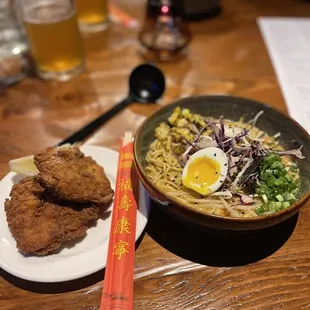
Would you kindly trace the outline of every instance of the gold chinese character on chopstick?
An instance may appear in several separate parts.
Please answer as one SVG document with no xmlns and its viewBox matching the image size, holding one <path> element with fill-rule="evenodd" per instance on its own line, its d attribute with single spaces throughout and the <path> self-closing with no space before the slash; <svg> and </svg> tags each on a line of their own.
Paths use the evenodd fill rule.
<svg viewBox="0 0 310 310">
<path fill-rule="evenodd" d="M 121 198 L 118 205 L 118 209 L 125 209 L 123 210 L 128 211 L 131 206 L 132 208 L 132 203 L 130 197 L 128 195 L 124 194 L 123 198 L 122 196 Z"/>
<path fill-rule="evenodd" d="M 121 162 L 119 166 L 120 169 L 128 168 L 132 168 L 133 164 L 131 161 L 123 161 L 125 162 Z"/>
<path fill-rule="evenodd" d="M 132 160 L 134 159 L 133 154 L 129 152 L 124 152 L 126 153 L 122 153 L 121 156 L 121 161 L 124 160 Z"/>
<path fill-rule="evenodd" d="M 113 251 L 113 255 L 116 255 L 119 260 L 121 259 L 124 254 L 128 253 L 128 252 L 126 248 L 129 244 L 126 242 L 121 240 L 117 242 L 114 246 Z"/>
<path fill-rule="evenodd" d="M 121 234 L 125 232 L 126 233 L 130 234 L 129 228 L 130 224 L 128 219 L 123 216 L 117 221 L 116 228 L 114 231 L 114 234 Z"/>
<path fill-rule="evenodd" d="M 132 191 L 132 185 L 130 180 L 128 179 L 122 179 L 120 182 L 120 190 L 123 191 L 128 190 Z"/>
</svg>

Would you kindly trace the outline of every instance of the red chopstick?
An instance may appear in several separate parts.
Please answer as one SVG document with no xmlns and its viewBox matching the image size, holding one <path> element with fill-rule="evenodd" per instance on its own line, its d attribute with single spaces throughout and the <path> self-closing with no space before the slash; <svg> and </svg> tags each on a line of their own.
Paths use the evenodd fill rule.
<svg viewBox="0 0 310 310">
<path fill-rule="evenodd" d="M 131 178 L 133 166 L 133 139 L 132 134 L 126 132 L 125 137 L 121 139 L 118 165 L 118 169 L 114 201 L 114 205 L 112 213 L 112 220 L 110 232 L 109 247 L 108 251 L 100 310 L 113 309 L 119 309 L 126 310 L 133 309 L 133 286 L 134 260 L 136 229 L 136 224 L 137 204 L 133 192 L 133 183 Z"/>
</svg>

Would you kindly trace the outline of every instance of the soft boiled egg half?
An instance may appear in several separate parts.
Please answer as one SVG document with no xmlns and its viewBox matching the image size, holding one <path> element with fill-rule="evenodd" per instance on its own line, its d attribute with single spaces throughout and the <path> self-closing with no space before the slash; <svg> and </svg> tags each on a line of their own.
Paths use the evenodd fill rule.
<svg viewBox="0 0 310 310">
<path fill-rule="evenodd" d="M 182 175 L 182 182 L 184 186 L 193 190 L 204 196 L 209 195 L 213 193 L 219 189 L 222 185 L 226 177 L 228 169 L 228 165 L 227 158 L 226 154 L 220 149 L 216 147 L 209 147 L 200 150 L 193 154 L 187 162 L 183 170 Z"/>
</svg>

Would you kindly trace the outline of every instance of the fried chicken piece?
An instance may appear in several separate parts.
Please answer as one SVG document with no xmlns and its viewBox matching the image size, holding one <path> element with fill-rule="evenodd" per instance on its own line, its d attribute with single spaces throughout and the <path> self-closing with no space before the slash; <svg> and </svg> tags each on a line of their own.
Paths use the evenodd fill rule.
<svg viewBox="0 0 310 310">
<path fill-rule="evenodd" d="M 39 171 L 38 178 L 43 187 L 47 188 L 53 192 L 55 196 L 57 196 L 62 199 L 84 203 L 91 203 L 110 204 L 112 201 L 114 193 L 102 167 L 95 162 L 91 157 L 87 157 L 76 147 L 62 148 L 56 148 L 58 147 L 49 148 L 44 152 L 34 156 L 34 162 Z"/>
<path fill-rule="evenodd" d="M 70 240 L 85 236 L 88 228 L 87 223 L 92 220 L 98 218 L 99 209 L 95 206 L 84 205 L 61 201 L 54 197 L 46 193 L 45 189 L 41 186 L 35 177 L 28 177 L 13 186 L 10 194 L 11 198 L 5 200 L 5 209 L 7 216 L 7 221 L 12 234 L 17 243 L 17 246 L 22 253 L 29 254 L 44 255 L 57 249 L 64 243 Z"/>
</svg>

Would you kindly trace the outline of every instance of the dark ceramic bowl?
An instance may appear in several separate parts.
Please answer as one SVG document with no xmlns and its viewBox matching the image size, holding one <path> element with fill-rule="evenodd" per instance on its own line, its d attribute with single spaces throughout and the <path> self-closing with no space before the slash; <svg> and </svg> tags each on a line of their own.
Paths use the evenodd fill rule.
<svg viewBox="0 0 310 310">
<path fill-rule="evenodd" d="M 256 230 L 276 224 L 285 220 L 296 214 L 310 196 L 310 136 L 299 124 L 289 117 L 269 106 L 249 99 L 227 96 L 203 96 L 199 97 L 191 97 L 183 99 L 162 108 L 146 119 L 139 129 L 136 135 L 134 145 L 134 156 L 138 174 L 141 181 L 154 201 L 166 211 L 189 224 L 197 226 L 197 228 L 201 228 L 205 227 L 226 230 Z M 259 111 L 264 110 L 263 114 L 259 119 L 257 126 L 271 135 L 281 132 L 280 140 L 285 149 L 297 148 L 301 145 L 304 145 L 302 151 L 306 159 L 296 161 L 300 170 L 301 184 L 301 188 L 298 197 L 298 201 L 287 209 L 278 212 L 270 215 L 251 218 L 235 218 L 223 217 L 204 213 L 172 199 L 153 184 L 146 174 L 146 163 L 145 158 L 150 144 L 154 139 L 154 132 L 156 127 L 170 116 L 173 110 L 177 106 L 183 108 L 187 108 L 196 113 L 206 116 L 219 117 L 223 114 L 226 119 L 237 120 L 243 115 L 246 121 L 252 119 Z"/>
</svg>

